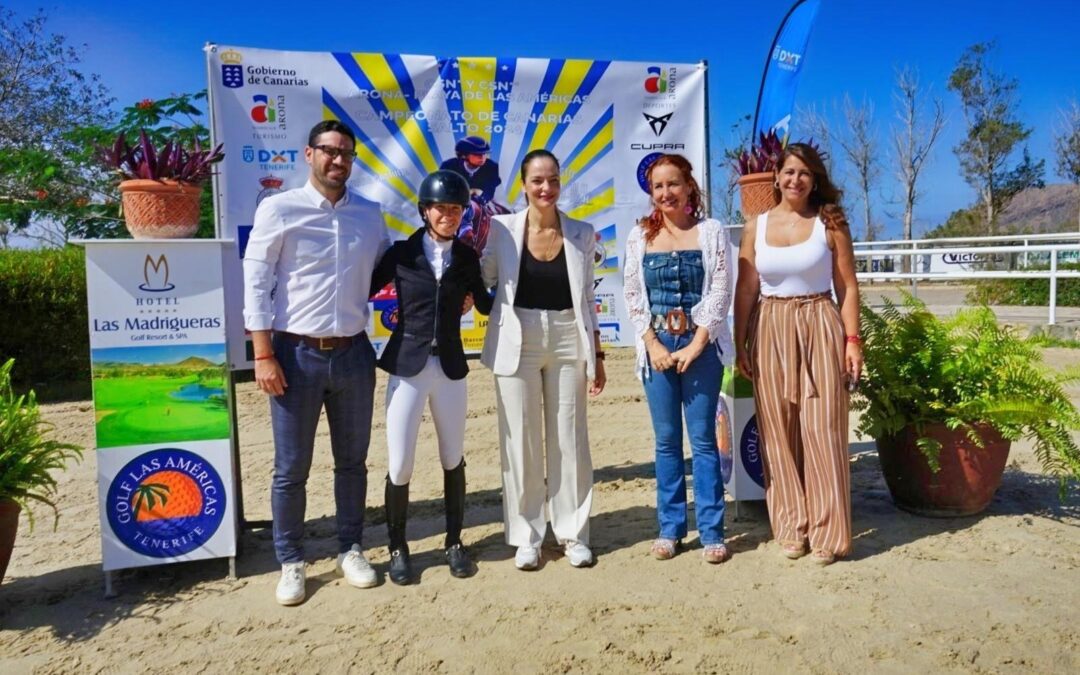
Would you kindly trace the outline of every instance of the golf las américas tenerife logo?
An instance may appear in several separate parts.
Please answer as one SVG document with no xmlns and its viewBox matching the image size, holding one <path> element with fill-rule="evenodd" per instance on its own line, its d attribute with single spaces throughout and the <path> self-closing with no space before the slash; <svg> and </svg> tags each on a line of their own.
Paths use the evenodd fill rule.
<svg viewBox="0 0 1080 675">
<path fill-rule="evenodd" d="M 210 463 L 195 453 L 177 448 L 163 448 L 142 454 L 128 462 L 114 477 L 107 494 L 107 514 L 110 527 L 118 538 L 134 552 L 151 557 L 166 558 L 184 555 L 204 545 L 216 533 L 224 518 L 226 502 L 224 485 L 218 473 Z"/>
</svg>

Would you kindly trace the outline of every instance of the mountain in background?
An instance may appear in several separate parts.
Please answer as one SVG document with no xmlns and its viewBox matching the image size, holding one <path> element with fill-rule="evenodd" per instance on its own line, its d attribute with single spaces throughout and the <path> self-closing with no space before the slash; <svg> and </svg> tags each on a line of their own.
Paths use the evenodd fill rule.
<svg viewBox="0 0 1080 675">
<path fill-rule="evenodd" d="M 1019 193 L 1002 213 L 999 218 L 999 231 L 1005 232 L 1043 233 L 1072 232 L 1079 230 L 1078 215 L 1080 208 L 1080 188 L 1071 184 L 1053 184 L 1041 189 L 1031 188 Z"/>
</svg>

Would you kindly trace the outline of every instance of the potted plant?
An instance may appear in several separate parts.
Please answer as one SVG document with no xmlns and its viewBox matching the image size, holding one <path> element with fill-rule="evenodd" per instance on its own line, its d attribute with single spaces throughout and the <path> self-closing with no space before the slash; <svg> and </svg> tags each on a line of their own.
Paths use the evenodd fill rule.
<svg viewBox="0 0 1080 675">
<path fill-rule="evenodd" d="M 740 189 L 740 208 L 747 222 L 776 205 L 776 195 L 773 189 L 774 175 L 784 143 L 774 130 L 760 133 L 759 142 L 739 154 L 734 161 L 734 167 L 739 177 L 736 182 Z"/>
<path fill-rule="evenodd" d="M 99 158 L 104 165 L 118 172 L 123 179 L 119 185 L 126 226 L 134 238 L 181 238 L 193 236 L 198 228 L 200 206 L 199 202 L 204 183 L 213 175 L 213 165 L 224 158 L 221 144 L 211 150 L 203 150 L 196 138 L 193 148 L 188 149 L 177 139 L 169 140 L 157 147 L 144 130 L 140 130 L 138 143 L 129 145 L 123 131 L 118 135 L 111 146 L 99 149 Z"/>
<path fill-rule="evenodd" d="M 55 528 L 59 515 L 53 500 L 57 485 L 51 471 L 63 468 L 69 459 L 81 459 L 81 447 L 46 438 L 52 426 L 42 420 L 34 392 L 16 397 L 12 385 L 11 376 L 14 360 L 10 359 L 0 367 L 0 581 L 5 574 L 13 548 L 20 510 L 26 509 L 31 529 L 34 524 L 31 502 L 40 502 L 53 508 Z"/>
<path fill-rule="evenodd" d="M 884 308 L 877 312 L 862 307 L 865 375 L 852 407 L 862 412 L 858 434 L 875 439 L 885 478 L 897 506 L 920 515 L 945 516 L 972 515 L 986 508 L 1000 484 L 1011 442 L 1024 437 L 1034 442 L 1036 456 L 1046 472 L 1059 478 L 1063 498 L 1067 483 L 1080 480 L 1080 451 L 1070 432 L 1080 427 L 1080 414 L 1061 387 L 1080 378 L 1076 368 L 1057 374 L 1043 365 L 1039 348 L 1018 336 L 1011 327 L 1000 325 L 988 306 L 964 309 L 944 321 L 933 315 L 921 301 L 906 293 L 901 308 L 886 299 Z"/>
</svg>

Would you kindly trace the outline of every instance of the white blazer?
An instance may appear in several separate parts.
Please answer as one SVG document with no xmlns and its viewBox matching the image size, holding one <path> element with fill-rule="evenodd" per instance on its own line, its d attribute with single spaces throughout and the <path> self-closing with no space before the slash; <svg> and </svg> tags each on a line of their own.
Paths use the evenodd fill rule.
<svg viewBox="0 0 1080 675">
<path fill-rule="evenodd" d="M 487 329 L 480 362 L 496 375 L 505 376 L 513 375 L 518 369 L 522 339 L 522 328 L 514 307 L 527 224 L 527 208 L 517 213 L 493 217 L 481 262 L 484 286 L 496 286 L 496 294 Z M 596 243 L 595 229 L 589 223 L 573 219 L 560 210 L 559 215 L 563 232 L 569 283 L 582 352 L 585 356 L 587 380 L 595 379 L 595 357 L 593 332 L 600 330 L 594 294 L 594 259 Z"/>
</svg>

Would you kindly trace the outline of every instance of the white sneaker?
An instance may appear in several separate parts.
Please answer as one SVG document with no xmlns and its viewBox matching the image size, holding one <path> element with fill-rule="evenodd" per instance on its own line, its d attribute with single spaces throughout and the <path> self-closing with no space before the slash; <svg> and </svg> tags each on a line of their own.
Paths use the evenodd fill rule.
<svg viewBox="0 0 1080 675">
<path fill-rule="evenodd" d="M 518 546 L 515 556 L 515 565 L 520 570 L 534 570 L 538 568 L 539 560 L 539 548 L 534 546 Z"/>
<path fill-rule="evenodd" d="M 305 565 L 302 561 L 301 563 L 286 563 L 282 565 L 282 574 L 276 589 L 276 599 L 279 604 L 287 606 L 299 605 L 306 598 L 305 584 L 306 578 Z"/>
<path fill-rule="evenodd" d="M 568 541 L 565 545 L 565 553 L 571 565 L 576 568 L 593 566 L 594 560 L 591 550 L 583 543 L 576 541 Z"/>
<path fill-rule="evenodd" d="M 377 577 L 376 573 L 364 556 L 359 544 L 354 544 L 349 551 L 338 556 L 336 567 L 338 573 L 343 575 L 349 585 L 360 588 L 371 588 L 377 584 Z"/>
</svg>

